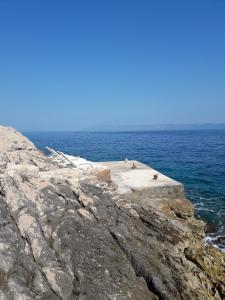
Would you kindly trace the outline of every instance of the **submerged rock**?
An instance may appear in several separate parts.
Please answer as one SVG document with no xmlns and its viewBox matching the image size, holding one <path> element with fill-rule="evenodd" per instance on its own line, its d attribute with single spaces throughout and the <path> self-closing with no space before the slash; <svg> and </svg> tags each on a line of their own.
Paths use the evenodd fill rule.
<svg viewBox="0 0 225 300">
<path fill-rule="evenodd" d="M 120 194 L 108 171 L 98 172 L 91 170 L 84 173 L 74 169 L 58 167 L 54 164 L 29 141 L 14 129 L 0 126 L 0 299 L 7 299 L 116 299 L 120 300 L 131 299 L 202 299 L 225 299 L 225 255 L 211 246 L 204 247 L 204 223 L 194 218 L 192 204 L 179 192 L 179 198 L 165 197 L 166 193 L 160 199 L 152 197 L 147 190 Z"/>
</svg>

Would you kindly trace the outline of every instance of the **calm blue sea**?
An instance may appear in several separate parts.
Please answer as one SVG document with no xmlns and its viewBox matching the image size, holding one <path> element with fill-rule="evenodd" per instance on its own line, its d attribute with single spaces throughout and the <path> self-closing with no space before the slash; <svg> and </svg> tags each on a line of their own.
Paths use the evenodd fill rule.
<svg viewBox="0 0 225 300">
<path fill-rule="evenodd" d="M 187 196 L 194 204 L 196 208 L 196 213 L 198 217 L 202 218 L 213 225 L 215 233 L 210 234 L 210 240 L 221 248 L 225 248 L 225 130 L 202 130 L 182 131 L 177 131 L 116 132 L 25 132 L 24 134 L 35 143 L 37 147 L 44 150 L 45 145 L 69 154 L 82 156 L 92 161 L 121 160 L 125 158 L 138 160 L 183 183 L 186 189 Z"/>
</svg>

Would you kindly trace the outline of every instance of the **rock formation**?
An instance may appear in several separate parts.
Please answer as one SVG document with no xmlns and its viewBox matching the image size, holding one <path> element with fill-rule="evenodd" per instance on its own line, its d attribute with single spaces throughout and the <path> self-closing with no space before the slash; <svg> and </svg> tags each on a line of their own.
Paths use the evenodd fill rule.
<svg viewBox="0 0 225 300">
<path fill-rule="evenodd" d="M 205 247 L 202 240 L 204 235 L 204 223 L 195 219 L 192 204 L 183 196 L 178 198 L 164 197 L 156 200 L 144 191 L 122 194 L 118 193 L 116 184 L 111 180 L 108 172 L 95 171 L 83 172 L 74 169 L 60 167 L 53 163 L 28 140 L 14 129 L 4 127 L 0 127 L 0 293 L 0 299 L 71 299 L 110 300 L 143 299 L 187 300 L 225 299 L 225 255 L 211 246 Z"/>
</svg>

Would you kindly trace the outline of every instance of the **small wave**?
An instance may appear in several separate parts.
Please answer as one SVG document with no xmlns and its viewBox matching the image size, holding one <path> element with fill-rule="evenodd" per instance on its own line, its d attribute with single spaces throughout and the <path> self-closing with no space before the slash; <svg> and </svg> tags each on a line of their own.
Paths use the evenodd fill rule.
<svg viewBox="0 0 225 300">
<path fill-rule="evenodd" d="M 208 207 L 196 207 L 197 211 L 204 211 L 213 212 L 214 214 L 215 210 L 207 208 Z"/>
<path fill-rule="evenodd" d="M 224 200 L 224 196 L 209 197 L 201 197 L 203 196 L 199 197 L 200 200 L 209 201 L 213 201 Z M 199 202 L 203 204 L 205 203 L 201 202 Z"/>
<path fill-rule="evenodd" d="M 225 235 L 209 235 L 205 237 L 204 240 L 205 245 L 211 245 L 225 253 Z"/>
</svg>

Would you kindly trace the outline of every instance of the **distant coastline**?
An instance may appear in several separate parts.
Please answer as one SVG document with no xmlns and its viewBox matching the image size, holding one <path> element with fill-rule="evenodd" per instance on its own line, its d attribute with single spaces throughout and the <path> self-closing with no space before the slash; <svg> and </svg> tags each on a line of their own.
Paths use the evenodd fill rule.
<svg viewBox="0 0 225 300">
<path fill-rule="evenodd" d="M 225 123 L 203 123 L 201 124 L 166 124 L 146 125 L 134 125 L 136 126 L 128 125 L 118 125 L 114 126 L 108 125 L 95 126 L 81 130 L 82 131 L 151 131 L 178 130 L 216 130 L 225 129 Z"/>
<path fill-rule="evenodd" d="M 179 131 L 192 130 L 225 130 L 225 123 L 204 123 L 200 124 L 166 124 L 144 125 L 97 125 L 85 127 L 65 128 L 58 128 L 53 130 L 52 128 L 41 129 L 33 128 L 28 130 L 20 128 L 20 131 L 24 133 L 31 132 L 125 132 L 148 131 Z M 10 124 L 2 124 L 2 125 L 16 127 Z"/>
</svg>

